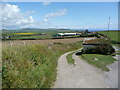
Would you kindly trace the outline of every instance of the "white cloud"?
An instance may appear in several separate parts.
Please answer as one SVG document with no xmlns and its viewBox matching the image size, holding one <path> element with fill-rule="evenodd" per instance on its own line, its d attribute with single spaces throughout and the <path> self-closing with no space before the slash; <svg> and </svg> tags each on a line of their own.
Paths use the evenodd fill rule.
<svg viewBox="0 0 120 90">
<path fill-rule="evenodd" d="M 27 15 L 35 13 L 35 11 L 33 10 L 29 11 L 26 12 Z"/>
<path fill-rule="evenodd" d="M 46 18 L 44 18 L 43 22 L 48 22 L 48 19 Z"/>
<path fill-rule="evenodd" d="M 48 18 L 49 18 L 57 16 L 61 16 L 65 14 L 66 14 L 67 10 L 68 9 L 61 9 L 63 10 L 59 10 L 58 12 L 50 13 L 49 13 L 43 17 Z"/>
<path fill-rule="evenodd" d="M 38 19 L 38 21 L 34 20 L 32 15 L 31 14 L 35 12 L 31 10 L 32 11 L 28 11 L 25 13 L 21 13 L 21 9 L 16 5 L 9 4 L 0 4 L 0 6 L 2 5 L 2 11 L 0 11 L 0 15 L 2 15 L 2 19 L 1 17 L 0 20 L 2 20 L 2 28 L 5 29 L 12 29 L 25 28 L 29 27 L 32 28 L 36 27 L 38 28 L 42 28 L 42 26 L 48 27 L 46 26 L 49 26 L 50 28 L 51 23 L 50 25 L 49 19 L 57 16 L 61 16 L 65 14 L 66 14 L 67 10 L 68 9 L 62 9 L 56 12 L 50 13 L 47 14 L 43 16 L 43 21 L 39 21 Z"/>
<path fill-rule="evenodd" d="M 42 21 L 47 22 L 48 22 L 49 19 L 57 16 L 61 16 L 66 14 L 67 13 L 67 9 L 62 9 L 57 12 L 49 13 L 44 16 L 44 20 Z"/>
<path fill-rule="evenodd" d="M 32 26 L 34 26 L 32 25 L 36 22 L 35 21 L 32 16 L 29 16 L 25 14 L 22 14 L 19 7 L 16 5 L 6 4 L 2 4 L 2 11 L 0 11 L 0 14 L 2 14 L 2 28 L 6 28 L 6 29 L 10 28 L 8 29 L 12 28 L 10 29 L 17 28 L 23 28 L 25 26 L 29 26 L 27 27 Z"/>
<path fill-rule="evenodd" d="M 45 6 L 52 4 L 49 2 L 45 1 L 41 3 L 44 5 Z"/>
</svg>

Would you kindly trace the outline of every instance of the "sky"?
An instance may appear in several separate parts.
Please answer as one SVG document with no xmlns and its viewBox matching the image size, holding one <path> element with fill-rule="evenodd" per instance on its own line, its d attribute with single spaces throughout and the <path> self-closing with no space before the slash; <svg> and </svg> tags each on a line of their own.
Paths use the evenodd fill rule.
<svg viewBox="0 0 120 90">
<path fill-rule="evenodd" d="M 2 11 L 0 11 L 0 14 L 2 14 L 2 17 L 0 18 L 2 21 L 2 29 L 11 29 L 30 28 L 61 28 L 78 29 L 82 29 L 101 30 L 99 29 L 104 30 L 108 29 L 109 16 L 110 18 L 110 29 L 118 29 L 118 3 L 116 2 L 7 2 L 9 3 L 5 2 L 3 3 L 1 3 L 0 6 L 2 6 Z"/>
</svg>

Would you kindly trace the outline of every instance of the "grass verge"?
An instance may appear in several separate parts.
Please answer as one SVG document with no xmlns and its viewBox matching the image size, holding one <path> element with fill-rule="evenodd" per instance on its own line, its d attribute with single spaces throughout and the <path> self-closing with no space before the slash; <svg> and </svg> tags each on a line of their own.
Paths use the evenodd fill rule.
<svg viewBox="0 0 120 90">
<path fill-rule="evenodd" d="M 120 51 L 113 54 L 114 55 L 120 55 Z"/>
<path fill-rule="evenodd" d="M 107 65 L 111 64 L 115 61 L 117 60 L 112 57 L 113 56 L 106 55 L 92 54 L 83 54 L 79 57 L 86 61 L 90 64 L 91 64 L 99 68 L 104 71 L 109 71 L 109 68 L 107 68 Z M 95 57 L 97 60 L 94 60 Z"/>
<path fill-rule="evenodd" d="M 73 57 L 72 59 L 72 54 L 74 53 L 71 53 L 67 55 L 66 58 L 68 63 L 71 64 L 75 64 Z"/>
</svg>

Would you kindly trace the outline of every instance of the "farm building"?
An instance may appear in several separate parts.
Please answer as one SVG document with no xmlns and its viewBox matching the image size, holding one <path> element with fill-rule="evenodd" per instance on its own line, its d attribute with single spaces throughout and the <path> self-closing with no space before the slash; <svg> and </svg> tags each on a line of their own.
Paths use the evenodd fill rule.
<svg viewBox="0 0 120 90">
<path fill-rule="evenodd" d="M 86 50 L 97 45 L 99 45 L 99 43 L 96 38 L 85 38 L 83 42 L 83 51 L 87 51 Z"/>
<path fill-rule="evenodd" d="M 81 50 L 85 53 L 90 54 L 100 54 L 109 55 L 115 52 L 115 50 L 112 46 L 110 41 L 105 39 L 106 38 L 95 38 L 97 39 L 93 38 L 95 39 L 92 38 L 90 39 L 85 39 L 83 43 L 83 50 Z"/>
<path fill-rule="evenodd" d="M 69 36 L 80 35 L 82 33 L 57 33 L 61 36 Z"/>
</svg>

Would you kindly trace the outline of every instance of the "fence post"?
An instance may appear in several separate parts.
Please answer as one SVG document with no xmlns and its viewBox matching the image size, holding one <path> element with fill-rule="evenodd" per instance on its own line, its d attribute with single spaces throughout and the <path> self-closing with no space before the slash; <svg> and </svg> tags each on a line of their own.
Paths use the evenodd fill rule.
<svg viewBox="0 0 120 90">
<path fill-rule="evenodd" d="M 34 44 L 34 41 L 32 41 L 32 44 Z"/>
<path fill-rule="evenodd" d="M 51 49 L 51 45 L 52 44 L 48 43 L 48 48 Z"/>
<path fill-rule="evenodd" d="M 24 46 L 25 45 L 25 41 L 23 41 Z"/>
<path fill-rule="evenodd" d="M 12 43 L 13 42 L 9 41 L 10 46 L 12 47 Z"/>
</svg>

